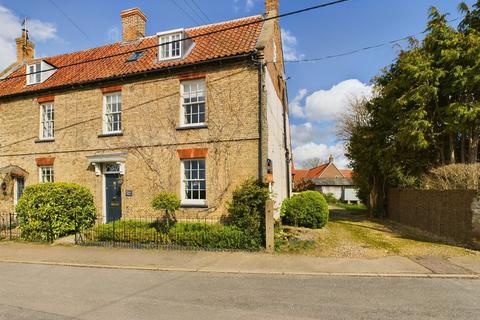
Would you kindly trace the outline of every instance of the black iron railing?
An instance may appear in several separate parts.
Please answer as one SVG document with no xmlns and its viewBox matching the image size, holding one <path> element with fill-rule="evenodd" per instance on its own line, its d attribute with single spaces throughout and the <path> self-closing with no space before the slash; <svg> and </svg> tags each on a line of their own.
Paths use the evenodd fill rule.
<svg viewBox="0 0 480 320">
<path fill-rule="evenodd" d="M 6 214 L 0 214 L 0 240 L 13 240 L 19 238 L 21 233 L 19 228 L 18 225 L 18 220 L 16 214 L 12 213 L 8 213 Z"/>
<path fill-rule="evenodd" d="M 140 217 L 130 218 L 104 223 L 98 223 L 93 227 L 77 231 L 75 239 L 77 244 L 89 246 L 107 246 L 137 248 L 174 249 L 227 251 L 238 250 L 257 251 L 263 248 L 262 238 L 260 235 L 247 232 L 236 227 L 222 224 L 218 220 L 202 219 L 181 219 L 175 220 L 156 217 Z"/>
</svg>

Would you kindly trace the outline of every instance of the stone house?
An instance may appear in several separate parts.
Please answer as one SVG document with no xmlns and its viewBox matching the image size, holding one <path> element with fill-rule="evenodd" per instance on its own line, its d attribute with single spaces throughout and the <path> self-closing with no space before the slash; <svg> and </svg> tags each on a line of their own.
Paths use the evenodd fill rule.
<svg viewBox="0 0 480 320">
<path fill-rule="evenodd" d="M 120 42 L 78 52 L 43 58 L 34 58 L 34 45 L 25 33 L 17 39 L 17 61 L 0 74 L 0 213 L 12 213 L 25 185 L 52 181 L 74 182 L 89 188 L 93 194 L 99 220 L 105 222 L 126 217 L 138 217 L 152 214 L 151 199 L 160 191 L 174 192 L 182 199 L 182 206 L 179 215 L 215 219 L 226 213 L 226 205 L 235 187 L 252 176 L 270 183 L 277 207 L 290 193 L 290 139 L 282 45 L 278 19 L 264 20 L 278 14 L 278 0 L 266 0 L 266 16 L 254 16 L 192 28 L 167 31 L 150 36 L 145 34 L 146 16 L 139 8 L 121 11 L 123 38 Z"/>
<path fill-rule="evenodd" d="M 339 201 L 351 203 L 358 203 L 360 201 L 357 195 L 357 189 L 354 185 L 352 178 L 352 170 L 348 169 L 338 169 L 334 163 L 334 159 L 331 155 L 328 162 L 310 169 L 292 169 L 292 175 L 293 185 L 300 185 L 304 180 L 312 181 L 315 186 L 315 190 L 319 191 L 325 194 L 331 194 Z"/>
</svg>

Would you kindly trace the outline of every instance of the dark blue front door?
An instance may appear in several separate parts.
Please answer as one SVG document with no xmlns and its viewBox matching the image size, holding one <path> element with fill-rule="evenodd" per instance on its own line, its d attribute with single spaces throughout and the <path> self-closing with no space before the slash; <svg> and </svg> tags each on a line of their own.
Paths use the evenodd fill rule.
<svg viewBox="0 0 480 320">
<path fill-rule="evenodd" d="M 17 177 L 16 180 L 16 187 L 17 185 L 16 192 L 16 196 L 17 202 L 23 194 L 24 189 L 25 185 L 25 181 L 23 177 Z"/>
<path fill-rule="evenodd" d="M 121 202 L 122 191 L 121 190 L 120 174 L 105 174 L 106 188 L 106 217 L 107 223 L 113 221 L 120 220 L 122 215 L 121 208 L 122 207 Z"/>
</svg>

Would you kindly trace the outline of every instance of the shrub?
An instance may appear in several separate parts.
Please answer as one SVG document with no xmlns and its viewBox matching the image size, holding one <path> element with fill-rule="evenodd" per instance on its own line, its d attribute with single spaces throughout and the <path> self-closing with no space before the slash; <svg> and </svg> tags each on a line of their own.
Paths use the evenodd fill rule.
<svg viewBox="0 0 480 320">
<path fill-rule="evenodd" d="M 287 199 L 282 203 L 281 212 L 284 224 L 311 228 L 322 228 L 328 221 L 329 212 L 327 203 L 321 193 L 314 191 L 306 191 L 295 195 L 289 199 Z"/>
<path fill-rule="evenodd" d="M 219 224 L 185 223 L 178 223 L 170 229 L 169 236 L 173 243 L 177 245 L 192 247 L 199 247 L 223 249 L 239 249 L 256 250 L 262 246 L 257 239 L 252 237 L 249 233 L 235 226 L 227 226 Z"/>
<path fill-rule="evenodd" d="M 151 223 L 140 221 L 118 221 L 98 226 L 86 233 L 87 239 L 91 241 L 111 241 L 131 243 L 167 245 L 175 245 L 196 248 L 201 247 L 215 249 L 235 249 L 258 250 L 260 247 L 259 243 L 242 230 L 234 226 L 227 226 L 219 224 L 207 224 L 201 223 L 179 222 L 172 226 L 167 231 L 161 226 L 159 226 L 159 220 Z"/>
<path fill-rule="evenodd" d="M 23 194 L 16 207 L 19 221 L 19 226 L 22 232 L 22 238 L 33 241 L 52 241 L 56 238 L 71 234 L 80 229 L 90 227 L 94 224 L 96 217 L 92 194 L 88 189 L 73 183 L 45 183 L 26 187 Z"/>
<path fill-rule="evenodd" d="M 152 202 L 152 207 L 157 210 L 164 210 L 168 213 L 171 214 L 175 212 L 180 206 L 181 203 L 180 200 L 175 194 L 167 192 L 161 192 L 155 196 Z"/>
<path fill-rule="evenodd" d="M 323 196 L 327 202 L 327 203 L 332 204 L 336 204 L 338 201 L 336 197 L 335 197 L 333 193 L 328 193 L 326 194 L 322 193 Z"/>
<path fill-rule="evenodd" d="M 153 242 L 166 245 L 166 244 L 170 244 L 170 240 L 167 234 L 164 233 L 165 231 L 164 227 L 160 225 L 157 221 L 150 223 L 132 220 L 120 220 L 122 221 L 117 221 L 99 225 L 85 233 L 87 238 L 88 239 L 94 241 L 111 241 L 120 242 L 145 243 L 151 243 Z"/>
<path fill-rule="evenodd" d="M 444 166 L 433 169 L 426 175 L 422 178 L 421 185 L 424 189 L 445 190 L 460 190 L 458 189 L 480 190 L 480 164 L 454 164 L 450 165 Z"/>
<path fill-rule="evenodd" d="M 249 179 L 242 184 L 234 191 L 232 200 L 228 205 L 228 209 L 229 215 L 226 219 L 228 224 L 236 227 L 244 231 L 249 234 L 260 243 L 263 243 L 265 224 L 265 203 L 269 198 L 270 194 L 266 185 L 254 179 Z"/>
<path fill-rule="evenodd" d="M 175 216 L 175 212 L 180 206 L 181 202 L 179 198 L 175 194 L 167 192 L 162 192 L 157 194 L 152 201 L 152 207 L 157 210 L 165 210 L 167 221 L 167 226 L 169 225 L 169 221 L 175 222 L 176 220 Z"/>
</svg>

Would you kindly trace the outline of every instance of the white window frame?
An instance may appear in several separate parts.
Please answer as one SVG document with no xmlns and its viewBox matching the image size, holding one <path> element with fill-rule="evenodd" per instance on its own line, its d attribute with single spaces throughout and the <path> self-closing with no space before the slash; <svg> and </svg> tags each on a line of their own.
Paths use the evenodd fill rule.
<svg viewBox="0 0 480 320">
<path fill-rule="evenodd" d="M 183 54 L 183 42 L 182 44 L 183 36 L 183 32 L 173 32 L 175 33 L 163 34 L 158 34 L 159 40 L 159 52 L 158 56 L 160 61 L 173 60 L 182 58 Z M 178 45 L 178 54 L 174 55 L 173 56 L 174 46 Z M 177 40 L 179 42 L 173 42 Z M 168 43 L 165 46 L 164 43 Z"/>
<path fill-rule="evenodd" d="M 55 138 L 55 109 L 53 101 L 48 103 L 45 103 L 40 105 L 40 121 L 39 134 L 40 140 L 54 140 Z M 50 119 L 45 119 L 46 113 L 47 112 L 48 114 L 48 109 L 50 109 L 51 116 Z M 51 135 L 49 131 L 45 132 L 45 126 L 49 124 L 51 124 L 50 128 L 51 132 Z"/>
<path fill-rule="evenodd" d="M 200 79 L 182 81 L 180 87 L 180 127 L 202 127 L 206 125 L 207 121 L 207 94 L 206 81 L 205 77 Z M 199 103 L 198 99 L 196 102 L 190 102 L 186 103 L 184 99 L 187 97 L 187 93 L 185 91 L 185 86 L 193 84 L 197 85 L 199 84 L 203 84 L 203 89 L 204 121 L 202 122 L 188 123 L 186 120 L 186 107 L 197 104 L 199 108 L 202 102 Z M 200 90 L 196 90 L 197 96 L 198 97 L 198 93 L 203 92 Z M 198 111 L 197 114 L 201 114 Z M 191 95 L 191 91 L 189 94 Z"/>
<path fill-rule="evenodd" d="M 108 93 L 104 94 L 103 99 L 103 134 L 113 134 L 122 133 L 122 96 L 121 91 L 117 91 L 117 92 Z M 119 101 L 118 99 L 117 105 L 118 103 L 120 107 L 120 109 L 115 112 L 111 112 L 107 113 L 107 103 L 108 97 L 118 97 Z M 109 130 L 109 116 L 112 115 L 120 115 L 119 125 L 119 129 L 117 130 Z"/>
<path fill-rule="evenodd" d="M 54 167 L 52 166 L 40 166 L 39 169 L 39 179 L 40 183 L 48 183 L 53 182 L 55 181 L 54 176 Z"/>
<path fill-rule="evenodd" d="M 191 159 L 181 159 L 181 189 L 180 191 L 181 195 L 181 204 L 185 206 L 206 206 L 207 202 L 207 163 L 206 158 L 195 158 Z M 204 179 L 197 178 L 199 179 L 187 179 L 185 172 L 185 163 L 191 161 L 204 161 Z M 186 193 L 187 181 L 196 181 L 205 183 L 205 199 L 188 199 Z"/>
<path fill-rule="evenodd" d="M 33 64 L 31 64 L 27 65 L 26 73 L 27 85 L 31 85 L 41 83 L 42 81 L 42 76 L 41 69 L 42 69 L 41 65 L 42 65 L 40 61 Z"/>
</svg>

